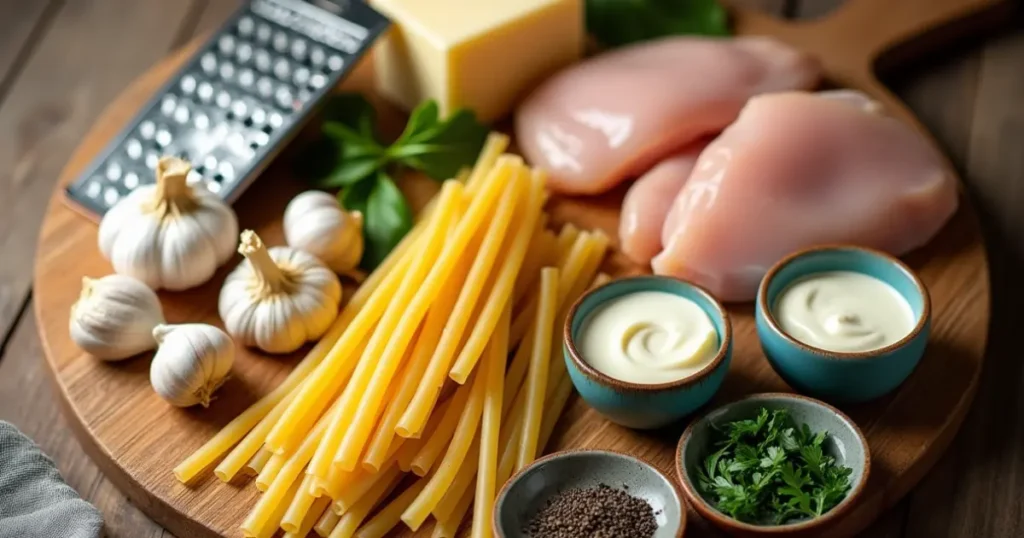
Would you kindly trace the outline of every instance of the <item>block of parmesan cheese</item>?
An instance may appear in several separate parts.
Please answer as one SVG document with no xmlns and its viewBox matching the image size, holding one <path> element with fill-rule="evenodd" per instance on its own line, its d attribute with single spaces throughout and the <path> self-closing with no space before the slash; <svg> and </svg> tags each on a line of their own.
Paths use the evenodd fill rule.
<svg viewBox="0 0 1024 538">
<path fill-rule="evenodd" d="M 583 50 L 585 38 L 583 0 L 372 0 L 373 6 L 389 17 L 393 23 L 390 32 L 380 40 L 374 52 L 377 89 L 382 96 L 410 111 L 423 100 L 436 99 L 443 117 L 461 106 L 474 110 L 482 121 L 491 121 L 505 116 L 520 98 L 541 80 L 555 71 L 578 60 Z"/>
</svg>

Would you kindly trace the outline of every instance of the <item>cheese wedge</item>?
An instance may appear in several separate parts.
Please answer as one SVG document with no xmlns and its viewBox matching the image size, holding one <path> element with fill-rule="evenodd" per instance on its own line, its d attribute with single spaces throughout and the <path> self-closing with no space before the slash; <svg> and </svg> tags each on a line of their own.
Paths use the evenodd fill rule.
<svg viewBox="0 0 1024 538">
<path fill-rule="evenodd" d="M 386 36 L 380 40 L 374 53 L 377 89 L 380 94 L 409 111 L 425 99 L 436 99 L 443 117 L 460 107 L 473 109 L 481 121 L 491 121 L 505 116 L 520 98 L 546 76 L 580 58 L 585 38 L 583 0 L 372 0 L 373 6 L 389 17 L 394 24 Z"/>
</svg>

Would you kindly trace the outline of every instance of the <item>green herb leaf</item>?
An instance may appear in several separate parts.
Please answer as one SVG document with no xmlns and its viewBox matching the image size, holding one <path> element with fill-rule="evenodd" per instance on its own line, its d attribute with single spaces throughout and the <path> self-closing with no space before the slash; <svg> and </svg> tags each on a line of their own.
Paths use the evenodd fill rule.
<svg viewBox="0 0 1024 538">
<path fill-rule="evenodd" d="M 712 444 L 718 449 L 706 457 L 697 471 L 698 488 L 719 510 L 738 520 L 756 524 L 782 524 L 823 514 L 843 500 L 850 487 L 851 469 L 837 465 L 834 458 L 826 454 L 824 445 L 828 432 L 813 433 L 806 424 L 796 425 L 786 411 L 761 408 L 755 418 L 713 425 Z"/>
<path fill-rule="evenodd" d="M 379 160 L 372 158 L 364 158 L 345 160 L 342 165 L 337 166 L 331 174 L 317 182 L 318 186 L 325 188 L 335 187 L 343 187 L 352 185 L 372 175 L 379 169 L 380 165 Z"/>
<path fill-rule="evenodd" d="M 405 128 L 400 136 L 395 142 L 395 146 L 404 146 L 412 142 L 418 142 L 425 138 L 429 138 L 432 129 L 436 129 L 439 124 L 439 108 L 435 100 L 429 100 L 422 103 L 413 110 Z"/>
<path fill-rule="evenodd" d="M 820 445 L 813 445 L 809 446 L 804 446 L 799 449 L 802 458 L 808 470 L 816 476 L 820 477 L 822 473 L 822 465 L 824 460 L 824 456 Z"/>
<path fill-rule="evenodd" d="M 778 438 L 780 445 L 784 449 L 788 451 L 793 451 L 798 450 L 800 446 L 798 442 L 793 428 L 785 428 L 781 430 Z"/>
<path fill-rule="evenodd" d="M 790 462 L 780 466 L 781 471 L 780 475 L 784 483 L 794 489 L 799 490 L 808 483 L 807 477 Z"/>
<path fill-rule="evenodd" d="M 360 211 L 363 215 L 367 215 L 367 204 L 370 194 L 376 182 L 370 181 L 364 181 L 349 186 L 343 189 L 340 193 L 338 198 L 343 208 L 349 211 Z"/>
<path fill-rule="evenodd" d="M 351 144 L 359 148 L 369 148 L 380 147 L 375 139 L 366 137 L 357 127 L 341 122 L 325 121 L 322 127 L 323 133 L 330 138 L 335 139 L 338 143 L 347 145 Z"/>
<path fill-rule="evenodd" d="M 594 35 L 599 42 L 607 46 L 615 47 L 670 35 L 689 34 L 719 36 L 729 35 L 727 12 L 718 0 L 586 0 L 586 23 L 588 31 Z"/>
<path fill-rule="evenodd" d="M 436 103 L 428 101 L 415 109 L 406 130 L 396 143 L 387 149 L 387 155 L 401 164 L 420 171 L 433 179 L 442 180 L 454 177 L 462 167 L 474 162 L 483 147 L 489 131 L 487 127 L 477 121 L 474 113 L 466 109 L 460 109 L 443 121 L 438 120 Z"/>
<path fill-rule="evenodd" d="M 379 173 L 373 180 L 372 187 L 367 200 L 365 212 L 364 231 L 366 243 L 362 265 L 367 268 L 376 267 L 398 243 L 411 228 L 413 223 L 412 212 L 404 196 L 392 179 L 384 173 Z"/>
<path fill-rule="evenodd" d="M 760 459 L 760 466 L 763 468 L 770 469 L 780 465 L 785 461 L 786 455 L 784 450 L 777 446 L 771 446 L 767 448 L 766 455 Z"/>
<path fill-rule="evenodd" d="M 800 430 L 799 444 L 804 445 L 810 443 L 814 435 L 806 424 L 802 424 Z"/>
<path fill-rule="evenodd" d="M 730 471 L 736 472 L 743 471 L 756 467 L 759 463 L 758 455 L 754 447 L 747 445 L 738 445 L 735 451 L 735 458 L 730 465 Z"/>
<path fill-rule="evenodd" d="M 339 198 L 346 209 L 363 211 L 364 219 L 365 254 L 361 264 L 364 269 L 373 269 L 390 251 L 411 227 L 412 215 L 405 198 L 392 181 L 391 175 L 406 167 L 416 169 L 435 179 L 444 180 L 453 177 L 463 168 L 474 163 L 486 140 L 489 129 L 477 121 L 474 114 L 467 110 L 459 110 L 443 121 L 439 116 L 439 107 L 435 101 L 426 101 L 414 110 L 402 134 L 397 141 L 389 146 L 381 143 L 375 129 L 376 116 L 372 105 L 360 94 L 341 94 L 335 96 L 325 105 L 320 139 L 299 152 L 296 168 L 300 175 L 321 188 L 342 188 Z"/>
</svg>

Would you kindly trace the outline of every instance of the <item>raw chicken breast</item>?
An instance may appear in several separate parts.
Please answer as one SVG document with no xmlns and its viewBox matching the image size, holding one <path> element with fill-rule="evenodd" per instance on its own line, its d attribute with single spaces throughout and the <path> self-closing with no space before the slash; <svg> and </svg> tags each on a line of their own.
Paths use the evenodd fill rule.
<svg viewBox="0 0 1024 538">
<path fill-rule="evenodd" d="M 661 235 L 667 215 L 677 195 L 690 175 L 704 144 L 696 144 L 679 154 L 665 159 L 638 179 L 629 189 L 623 201 L 619 230 L 620 248 L 630 259 L 639 264 L 648 265 L 653 257 L 662 250 Z"/>
<path fill-rule="evenodd" d="M 515 116 L 516 139 L 526 159 L 549 172 L 549 186 L 557 192 L 576 194 L 593 194 L 606 191 L 622 181 L 643 172 L 659 160 L 681 149 L 704 135 L 715 134 L 735 119 L 748 97 L 762 93 L 813 87 L 819 77 L 820 67 L 812 57 L 768 38 L 715 39 L 711 38 L 672 37 L 614 50 L 573 66 L 547 80 L 522 102 Z"/>
<path fill-rule="evenodd" d="M 958 202 L 957 185 L 934 146 L 905 124 L 881 114 L 879 106 L 863 95 L 848 92 L 819 94 L 795 92 L 753 97 L 736 121 L 701 153 L 693 173 L 674 202 L 662 234 L 665 249 L 651 263 L 656 273 L 689 279 L 705 287 L 724 301 L 753 300 L 760 281 L 770 266 L 792 251 L 822 243 L 845 242 L 880 249 L 899 255 L 925 244 L 955 212 Z"/>
</svg>

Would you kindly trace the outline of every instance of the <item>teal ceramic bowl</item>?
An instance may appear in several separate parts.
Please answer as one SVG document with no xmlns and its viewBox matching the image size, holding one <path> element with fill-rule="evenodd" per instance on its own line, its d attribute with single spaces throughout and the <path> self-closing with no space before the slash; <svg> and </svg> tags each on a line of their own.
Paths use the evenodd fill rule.
<svg viewBox="0 0 1024 538">
<path fill-rule="evenodd" d="M 843 245 L 829 245 L 799 251 L 783 259 L 768 271 L 759 288 L 756 306 L 756 328 L 764 354 L 776 372 L 792 387 L 802 393 L 836 403 L 857 403 L 877 398 L 895 389 L 912 373 L 924 353 L 930 332 L 931 316 L 929 295 L 924 285 L 911 269 L 897 259 L 885 253 L 860 247 Z M 840 352 L 821 349 L 796 340 L 783 331 L 773 312 L 773 308 L 781 292 L 797 279 L 813 274 L 828 271 L 853 271 L 877 278 L 895 288 L 909 304 L 917 322 L 909 334 L 891 345 L 864 352 Z"/>
<path fill-rule="evenodd" d="M 710 293 L 696 285 L 682 280 L 658 276 L 641 276 L 615 280 L 591 290 L 578 299 L 567 316 L 563 334 L 565 363 L 574 386 L 585 402 L 611 421 L 630 428 L 643 429 L 659 428 L 688 416 L 709 401 L 719 389 L 727 373 L 732 355 L 732 329 L 728 315 L 724 308 Z M 589 315 L 605 302 L 621 296 L 642 291 L 660 291 L 675 294 L 694 301 L 708 314 L 718 334 L 720 347 L 713 360 L 704 368 L 692 375 L 677 381 L 658 384 L 639 384 L 615 379 L 593 368 L 581 354 L 575 342 L 581 327 Z"/>
<path fill-rule="evenodd" d="M 675 457 L 676 471 L 688 502 L 703 518 L 733 536 L 748 538 L 775 538 L 829 537 L 835 526 L 848 516 L 860 499 L 869 478 L 871 463 L 869 447 L 864 435 L 853 421 L 840 411 L 818 400 L 794 394 L 778 393 L 763 393 L 748 396 L 717 408 L 691 423 L 680 438 Z M 797 424 L 806 424 L 812 432 L 827 432 L 823 445 L 823 453 L 834 458 L 837 464 L 851 469 L 850 489 L 839 503 L 820 516 L 805 520 L 781 525 L 754 525 L 737 520 L 722 512 L 705 498 L 705 493 L 700 490 L 698 476 L 708 456 L 718 448 L 713 444 L 717 430 L 729 422 L 755 418 L 762 407 L 771 411 L 785 409 Z"/>
</svg>

